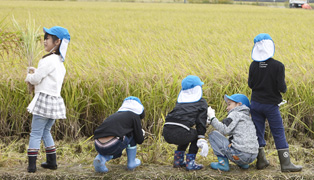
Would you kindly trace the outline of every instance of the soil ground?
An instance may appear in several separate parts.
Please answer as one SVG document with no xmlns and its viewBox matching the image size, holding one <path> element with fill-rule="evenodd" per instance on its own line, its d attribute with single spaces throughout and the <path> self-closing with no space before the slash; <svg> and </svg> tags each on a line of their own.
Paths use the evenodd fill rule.
<svg viewBox="0 0 314 180">
<path fill-rule="evenodd" d="M 125 165 L 112 164 L 108 163 L 107 166 L 110 172 L 103 174 L 94 172 L 92 164 L 67 164 L 59 163 L 57 170 L 49 170 L 37 167 L 37 173 L 28 173 L 26 170 L 27 164 L 10 167 L 0 167 L 0 179 L 8 180 L 15 179 L 78 179 L 82 180 L 89 179 L 314 179 L 314 164 L 305 165 L 302 172 L 292 173 L 281 173 L 279 165 L 271 165 L 263 170 L 256 170 L 253 163 L 248 170 L 242 170 L 234 164 L 230 164 L 230 172 L 223 172 L 212 170 L 209 165 L 205 165 L 204 169 L 197 171 L 187 171 L 183 168 L 174 168 L 170 165 L 165 165 L 143 164 L 134 170 L 132 171 L 127 170 Z"/>
</svg>

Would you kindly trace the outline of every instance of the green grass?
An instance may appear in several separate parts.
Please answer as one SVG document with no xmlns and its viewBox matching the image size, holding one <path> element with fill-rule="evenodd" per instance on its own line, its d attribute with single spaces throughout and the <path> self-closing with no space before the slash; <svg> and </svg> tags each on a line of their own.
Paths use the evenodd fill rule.
<svg viewBox="0 0 314 180">
<path fill-rule="evenodd" d="M 243 93 L 250 97 L 250 90 L 247 85 L 248 70 L 251 60 L 250 55 L 254 37 L 260 33 L 269 33 L 275 42 L 276 52 L 274 57 L 285 64 L 288 92 L 282 96 L 289 102 L 281 108 L 288 141 L 294 145 L 296 136 L 302 142 L 314 135 L 314 124 L 313 120 L 314 104 L 313 59 L 314 15 L 311 11 L 299 9 L 289 9 L 242 5 L 184 4 L 163 4 L 88 2 L 47 2 L 1 1 L 0 10 L 0 17 L 8 17 L 3 21 L 8 25 L 0 31 L 16 32 L 12 20 L 13 16 L 20 26 L 27 26 L 26 22 L 30 17 L 34 19 L 37 26 L 49 28 L 56 25 L 66 27 L 72 35 L 65 62 L 67 73 L 62 92 L 67 108 L 67 119 L 57 121 L 52 130 L 56 139 L 75 139 L 92 136 L 95 129 L 104 119 L 119 108 L 124 98 L 131 95 L 139 97 L 145 106 L 147 116 L 143 122 L 144 129 L 151 134 L 149 143 L 144 145 L 141 151 L 149 153 L 147 162 L 154 162 L 154 158 L 160 155 L 158 150 L 170 152 L 174 149 L 165 145 L 159 146 L 157 142 L 162 140 L 161 134 L 164 117 L 174 107 L 182 79 L 189 74 L 197 75 L 204 81 L 203 94 L 209 105 L 216 109 L 217 118 L 226 117 L 225 105 L 222 98 L 224 94 Z M 0 62 L 0 136 L 10 136 L 27 137 L 30 130 L 31 115 L 27 112 L 26 107 L 33 97 L 27 93 L 27 86 L 24 82 L 28 63 L 25 56 L 14 53 L 12 48 L 12 54 L 3 53 Z M 267 137 L 271 141 L 271 135 L 267 129 Z M 39 58 L 32 63 L 37 66 Z"/>
</svg>

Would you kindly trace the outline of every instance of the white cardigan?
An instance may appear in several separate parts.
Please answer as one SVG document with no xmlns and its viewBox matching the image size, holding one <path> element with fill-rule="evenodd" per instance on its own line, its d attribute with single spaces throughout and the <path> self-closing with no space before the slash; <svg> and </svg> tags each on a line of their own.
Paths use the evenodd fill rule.
<svg viewBox="0 0 314 180">
<path fill-rule="evenodd" d="M 61 96 L 61 90 L 66 70 L 62 61 L 62 59 L 60 55 L 52 54 L 40 60 L 38 64 L 38 68 L 36 69 L 34 74 L 27 74 L 25 81 L 35 85 L 35 94 L 39 94 L 40 92 L 53 96 Z"/>
</svg>

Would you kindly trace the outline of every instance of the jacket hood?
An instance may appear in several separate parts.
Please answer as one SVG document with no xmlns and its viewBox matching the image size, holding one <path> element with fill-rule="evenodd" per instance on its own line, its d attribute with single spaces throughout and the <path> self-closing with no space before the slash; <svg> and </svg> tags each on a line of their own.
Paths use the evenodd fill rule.
<svg viewBox="0 0 314 180">
<path fill-rule="evenodd" d="M 244 114 L 249 116 L 250 114 L 250 108 L 249 108 L 245 105 L 241 105 L 239 106 L 238 106 L 234 108 L 228 112 L 228 115 L 233 112 L 237 111 L 243 113 L 244 113 Z"/>
</svg>

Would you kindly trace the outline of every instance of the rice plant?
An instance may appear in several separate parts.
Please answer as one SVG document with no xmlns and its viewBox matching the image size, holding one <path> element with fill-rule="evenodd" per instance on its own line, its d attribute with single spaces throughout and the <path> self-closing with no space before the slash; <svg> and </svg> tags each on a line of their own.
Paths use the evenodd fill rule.
<svg viewBox="0 0 314 180">
<path fill-rule="evenodd" d="M 21 52 L 20 52 L 26 60 L 28 67 L 33 66 L 33 63 L 34 59 L 38 58 L 39 53 L 40 54 L 42 47 L 40 43 L 40 38 L 42 34 L 39 31 L 40 26 L 36 27 L 35 19 L 32 19 L 30 15 L 29 18 L 26 22 L 26 27 L 21 26 L 15 19 L 13 16 L 12 22 L 17 30 L 17 34 L 19 35 L 20 39 L 20 43 Z"/>
</svg>

